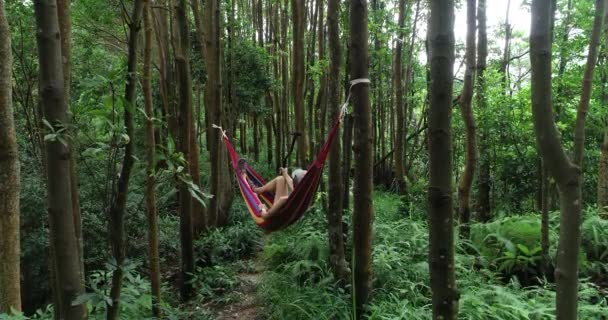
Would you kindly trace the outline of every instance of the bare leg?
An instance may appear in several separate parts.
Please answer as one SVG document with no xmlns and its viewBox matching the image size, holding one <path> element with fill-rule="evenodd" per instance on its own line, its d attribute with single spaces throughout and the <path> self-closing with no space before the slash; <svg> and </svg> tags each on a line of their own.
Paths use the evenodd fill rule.
<svg viewBox="0 0 608 320">
<path fill-rule="evenodd" d="M 258 188 L 256 188 L 253 190 L 254 192 L 260 194 L 258 193 L 272 192 L 276 192 L 277 186 L 279 180 L 283 180 L 285 179 L 281 176 L 280 176 L 276 178 L 267 183 L 263 186 Z"/>
<path fill-rule="evenodd" d="M 288 185 L 286 180 L 282 177 L 279 177 L 272 181 L 275 181 L 276 179 L 275 200 L 272 206 L 268 211 L 262 209 L 262 218 L 266 219 L 275 215 L 282 206 L 288 199 Z"/>
</svg>

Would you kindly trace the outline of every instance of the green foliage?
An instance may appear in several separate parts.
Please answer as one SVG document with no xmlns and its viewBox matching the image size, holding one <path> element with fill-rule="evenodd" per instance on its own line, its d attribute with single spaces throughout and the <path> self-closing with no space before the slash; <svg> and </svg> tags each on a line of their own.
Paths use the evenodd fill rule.
<svg viewBox="0 0 608 320">
<path fill-rule="evenodd" d="M 508 277 L 518 274 L 531 275 L 540 275 L 541 252 L 540 243 L 541 236 L 540 215 L 530 215 L 506 217 L 484 224 L 473 224 L 471 230 L 471 242 L 479 252 L 483 264 L 493 270 L 503 273 Z M 550 243 L 555 243 L 557 235 L 554 229 L 550 229 Z"/>
<path fill-rule="evenodd" d="M 501 218 L 488 224 L 473 224 L 471 232 L 472 242 L 459 242 L 456 258 L 456 277 L 460 295 L 459 319 L 503 319 L 508 320 L 531 319 L 554 319 L 555 285 L 539 279 L 533 287 L 523 287 L 516 277 L 505 282 L 501 272 L 521 270 L 525 271 L 538 263 L 540 235 L 539 216 L 534 214 Z M 315 252 L 317 243 L 326 241 L 325 230 L 316 228 L 314 221 L 323 217 L 314 209 L 302 223 L 269 237 L 264 248 L 263 256 L 267 269 L 259 295 L 264 301 L 266 319 L 349 319 L 350 311 L 348 289 L 335 288 L 326 260 L 311 259 L 310 252 Z M 373 258 L 373 297 L 369 307 L 369 319 L 431 319 L 430 302 L 429 271 L 427 260 L 428 242 L 428 229 L 424 219 L 413 219 L 408 215 L 404 215 L 399 206 L 401 199 L 397 196 L 382 192 L 375 192 L 375 212 Z M 582 279 L 579 294 L 579 319 L 599 319 L 608 312 L 608 300 L 604 299 L 598 287 L 590 282 Z M 551 225 L 551 244 L 555 245 L 557 221 L 554 213 Z M 422 216 L 422 212 L 412 209 L 412 217 Z M 594 225 L 590 218 L 584 225 Z"/>
<path fill-rule="evenodd" d="M 581 244 L 583 249 L 586 254 L 587 261 L 597 261 L 603 263 L 608 263 L 608 220 L 601 218 L 596 210 L 588 210 L 587 213 L 588 218 L 582 223 L 582 239 Z"/>
<path fill-rule="evenodd" d="M 232 51 L 227 51 L 226 54 L 228 74 L 234 74 L 234 82 L 233 84 L 237 99 L 236 103 L 241 113 L 262 113 L 266 111 L 262 106 L 263 104 L 262 99 L 264 95 L 271 87 L 272 81 L 269 71 L 270 58 L 264 49 L 257 46 L 250 41 L 243 39 L 234 44 Z M 234 59 L 234 65 L 232 62 L 230 58 Z"/>
<path fill-rule="evenodd" d="M 195 248 L 201 260 L 201 265 L 214 265 L 222 263 L 233 262 L 237 260 L 251 258 L 260 248 L 260 241 L 261 231 L 250 221 L 245 222 L 238 222 L 230 226 L 211 230 L 196 241 Z M 240 213 L 247 212 L 244 208 Z"/>
</svg>

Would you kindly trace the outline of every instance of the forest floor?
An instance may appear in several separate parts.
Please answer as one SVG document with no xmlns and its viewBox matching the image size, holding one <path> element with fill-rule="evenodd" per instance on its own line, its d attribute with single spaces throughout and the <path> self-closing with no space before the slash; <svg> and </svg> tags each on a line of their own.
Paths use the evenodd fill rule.
<svg viewBox="0 0 608 320">
<path fill-rule="evenodd" d="M 254 267 L 252 270 L 238 274 L 237 277 L 240 283 L 233 293 L 238 297 L 231 303 L 224 305 L 217 310 L 217 320 L 223 320 L 241 319 L 244 320 L 254 320 L 261 319 L 261 308 L 258 304 L 256 296 L 258 285 L 260 283 L 263 270 L 263 266 L 259 260 L 252 260 Z"/>
</svg>

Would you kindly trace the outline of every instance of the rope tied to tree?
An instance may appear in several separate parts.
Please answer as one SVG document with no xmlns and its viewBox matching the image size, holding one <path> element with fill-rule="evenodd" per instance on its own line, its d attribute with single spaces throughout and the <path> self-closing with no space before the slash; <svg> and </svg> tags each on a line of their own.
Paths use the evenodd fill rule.
<svg viewBox="0 0 608 320">
<path fill-rule="evenodd" d="M 340 112 L 339 118 L 341 123 L 342 122 L 347 112 L 348 105 L 349 105 L 352 92 L 352 88 L 356 85 L 366 83 L 364 84 L 369 84 L 371 83 L 370 79 L 366 78 L 357 78 L 359 79 L 354 79 L 350 81 L 349 93 L 345 102 L 342 106 Z"/>
<path fill-rule="evenodd" d="M 212 127 L 216 129 L 219 129 L 222 133 L 222 137 L 227 139 L 228 138 L 226 134 L 226 129 L 225 131 L 222 127 L 215 124 L 212 124 Z"/>
</svg>

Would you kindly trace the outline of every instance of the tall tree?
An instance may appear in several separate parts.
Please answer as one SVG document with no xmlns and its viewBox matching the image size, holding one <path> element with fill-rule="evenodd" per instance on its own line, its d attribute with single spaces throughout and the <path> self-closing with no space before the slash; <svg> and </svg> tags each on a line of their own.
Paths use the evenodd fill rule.
<svg viewBox="0 0 608 320">
<path fill-rule="evenodd" d="M 306 0 L 292 0 L 293 40 L 292 83 L 294 110 L 296 129 L 302 135 L 298 138 L 297 165 L 303 167 L 306 165 L 308 148 L 305 122 L 304 107 L 304 86 L 305 78 L 304 35 L 306 28 Z"/>
<path fill-rule="evenodd" d="M 451 128 L 454 51 L 454 0 L 431 0 L 430 5 L 430 13 L 427 40 L 429 48 L 430 78 L 429 96 L 430 104 L 428 119 L 429 181 L 428 194 L 429 216 L 429 257 L 430 277 L 432 296 L 433 319 L 456 319 L 458 307 L 458 293 L 456 288 L 454 268 L 454 256 L 452 180 L 452 151 Z"/>
<path fill-rule="evenodd" d="M 66 0 L 57 0 L 59 26 L 61 34 L 62 59 L 65 93 L 66 101 L 69 110 L 70 106 L 71 68 L 71 18 L 70 8 L 71 2 Z M 84 259 L 81 214 L 79 195 L 78 179 L 76 167 L 76 160 L 74 156 L 69 159 L 70 173 L 70 187 L 72 199 L 72 205 L 75 233 L 77 238 L 79 253 L 80 275 L 83 286 L 85 280 Z M 70 153 L 74 155 L 74 142 L 70 146 Z"/>
<path fill-rule="evenodd" d="M 476 95 L 477 103 L 477 109 L 485 111 L 487 106 L 485 72 L 487 64 L 488 49 L 486 21 L 486 0 L 478 0 L 477 18 L 478 22 L 477 65 L 477 82 L 478 82 Z M 479 151 L 478 199 L 477 200 L 477 216 L 478 220 L 484 222 L 489 220 L 490 216 L 490 167 L 487 140 L 488 131 L 481 129 L 479 133 L 480 146 Z"/>
<path fill-rule="evenodd" d="M 551 86 L 551 62 L 552 34 L 551 30 L 552 10 L 551 0 L 533 0 L 532 5 L 532 16 L 530 42 L 530 51 L 532 71 L 531 95 L 534 124 L 538 146 L 547 169 L 556 182 L 560 193 L 561 218 L 555 275 L 557 287 L 556 301 L 557 319 L 577 319 L 578 277 L 578 259 L 580 240 L 580 228 L 582 199 L 581 190 L 582 172 L 581 168 L 584 148 L 584 124 L 589 104 L 592 77 L 597 58 L 598 45 L 606 2 L 605 0 L 596 0 L 596 8 L 593 28 L 583 80 L 581 97 L 579 103 L 574 134 L 574 159 L 570 159 L 562 147 L 559 134 L 553 118 Z"/>
<path fill-rule="evenodd" d="M 466 161 L 464 171 L 460 179 L 458 190 L 459 203 L 460 235 L 464 238 L 468 238 L 469 233 L 470 211 L 470 192 L 473 181 L 477 159 L 476 127 L 472 107 L 472 102 L 474 87 L 474 80 L 476 57 L 475 35 L 476 27 L 476 0 L 467 0 L 467 25 L 466 48 L 465 56 L 466 66 L 464 81 L 464 85 L 459 100 L 461 115 L 465 124 L 466 132 L 466 148 L 465 157 Z"/>
<path fill-rule="evenodd" d="M 327 214 L 328 220 L 330 252 L 330 262 L 334 275 L 335 279 L 340 281 L 344 284 L 348 283 L 349 272 L 345 257 L 344 249 L 342 221 L 343 209 L 342 196 L 343 192 L 342 185 L 342 174 L 340 166 L 341 159 L 340 154 L 340 144 L 337 138 L 331 148 L 329 158 L 329 186 L 328 195 L 330 199 Z M 331 119 L 334 120 L 340 115 L 340 78 L 341 50 L 339 34 L 339 0 L 328 0 L 328 36 L 330 47 L 329 88 L 329 103 L 331 110 Z"/>
<path fill-rule="evenodd" d="M 10 29 L 5 15 L 4 0 L 0 0 L 0 58 L 3 62 L 0 66 L 0 182 L 0 232 L 0 313 L 10 313 L 12 309 L 21 312 L 20 265 L 20 239 L 19 230 L 20 226 L 19 211 L 20 179 L 20 165 L 17 147 L 16 134 L 13 116 L 12 97 L 12 61 Z"/>
<path fill-rule="evenodd" d="M 146 188 L 145 192 L 146 212 L 148 223 L 148 245 L 150 277 L 153 315 L 158 318 L 161 317 L 160 305 L 161 299 L 160 261 L 159 257 L 158 224 L 155 189 L 156 185 L 155 158 L 155 150 L 156 146 L 154 130 L 154 120 L 153 103 L 151 83 L 152 39 L 151 7 L 150 0 L 144 0 L 143 18 L 144 28 L 143 84 L 145 118 L 146 164 Z"/>
<path fill-rule="evenodd" d="M 369 86 L 365 84 L 356 84 L 352 89 L 354 124 L 354 166 L 355 172 L 353 196 L 356 200 L 353 206 L 353 239 L 354 261 L 354 296 L 356 319 L 363 319 L 365 315 L 365 307 L 370 298 L 371 290 L 372 269 L 371 256 L 373 211 L 373 191 L 372 184 L 373 170 L 372 121 L 369 97 Z M 368 79 L 368 5 L 366 0 L 350 0 L 350 41 L 351 45 L 350 56 L 350 74 L 353 79 Z"/>
<path fill-rule="evenodd" d="M 219 131 L 212 128 L 212 124 L 221 125 L 221 119 L 222 103 L 221 94 L 220 53 L 219 24 L 220 8 L 217 0 L 210 0 L 206 2 L 205 13 L 205 20 L 206 61 L 207 78 L 206 89 L 205 102 L 207 110 L 208 125 L 207 130 L 209 137 L 209 144 L 211 180 L 211 193 L 213 197 L 210 202 L 208 213 L 208 220 L 209 226 L 216 226 L 218 219 L 218 215 L 220 203 L 220 187 L 222 165 L 221 162 L 221 153 L 220 136 Z"/>
<path fill-rule="evenodd" d="M 107 313 L 107 319 L 110 320 L 118 319 L 120 308 L 120 299 L 122 287 L 123 275 L 123 265 L 126 253 L 125 242 L 124 217 L 125 216 L 129 184 L 132 168 L 134 164 L 134 121 L 133 119 L 136 101 L 137 70 L 138 48 L 139 41 L 138 40 L 142 15 L 143 5 L 143 0 L 134 0 L 132 11 L 129 21 L 127 22 L 129 31 L 128 42 L 127 70 L 124 97 L 124 123 L 126 134 L 129 140 L 125 142 L 121 171 L 113 193 L 109 211 L 110 225 L 110 237 L 112 248 L 112 253 L 116 263 L 116 268 L 112 277 L 112 284 L 110 293 L 110 297 L 112 304 L 108 306 Z"/>
<path fill-rule="evenodd" d="M 176 37 L 175 60 L 177 74 L 178 98 L 179 105 L 178 110 L 179 138 L 178 149 L 183 154 L 185 159 L 191 159 L 190 154 L 193 150 L 190 150 L 191 142 L 192 100 L 192 93 L 189 56 L 190 45 L 186 1 L 184 0 L 177 0 L 175 4 Z M 191 278 L 194 271 L 194 257 L 193 240 L 192 217 L 192 198 L 187 184 L 182 181 L 179 187 L 180 229 L 181 255 L 181 292 L 182 300 L 186 301 L 191 298 L 193 291 Z"/>
<path fill-rule="evenodd" d="M 40 102 L 46 122 L 50 125 L 50 134 L 45 142 L 46 152 L 48 209 L 50 218 L 51 238 L 53 250 L 53 266 L 56 271 L 56 280 L 59 299 L 59 305 L 55 306 L 61 318 L 72 319 L 81 319 L 85 317 L 86 309 L 84 305 L 72 305 L 73 300 L 85 291 L 80 278 L 79 256 L 73 217 L 69 160 L 71 156 L 67 138 L 63 134 L 68 124 L 68 116 L 63 74 L 61 40 L 58 18 L 57 5 L 56 0 L 36 0 L 34 4 L 38 32 L 37 36 L 39 60 Z"/>
<path fill-rule="evenodd" d="M 405 179 L 404 156 L 405 127 L 406 125 L 403 99 L 402 62 L 402 50 L 405 34 L 404 30 L 405 26 L 405 0 L 399 0 L 398 26 L 397 39 L 395 49 L 393 73 L 393 87 L 395 94 L 394 101 L 396 113 L 396 117 L 397 125 L 395 125 L 394 155 L 395 175 L 397 191 L 402 194 L 406 191 Z"/>
<path fill-rule="evenodd" d="M 598 183 L 597 188 L 598 206 L 606 218 L 608 218 L 608 115 L 604 121 L 604 136 L 601 151 L 598 174 Z M 608 50 L 604 49 L 604 73 L 602 79 L 604 84 L 608 79 Z M 604 26 L 605 46 L 608 47 L 608 10 L 607 8 L 604 20 Z M 608 92 L 604 86 L 604 91 L 602 95 L 601 103 L 604 105 L 608 105 Z"/>
</svg>

